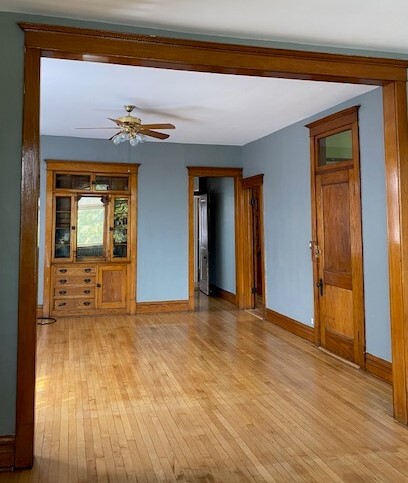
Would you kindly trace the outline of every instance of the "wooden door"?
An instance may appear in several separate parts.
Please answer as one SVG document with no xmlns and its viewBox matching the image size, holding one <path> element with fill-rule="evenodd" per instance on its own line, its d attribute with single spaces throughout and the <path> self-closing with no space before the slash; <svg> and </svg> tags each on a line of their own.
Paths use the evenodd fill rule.
<svg viewBox="0 0 408 483">
<path fill-rule="evenodd" d="M 98 266 L 97 297 L 96 297 L 98 309 L 119 309 L 127 307 L 127 265 L 112 265 Z"/>
<path fill-rule="evenodd" d="M 209 232 L 208 213 L 208 194 L 200 195 L 199 218 L 199 289 L 208 296 L 210 293 L 209 280 L 209 263 L 208 256 L 209 258 L 208 239 Z"/>
<path fill-rule="evenodd" d="M 261 221 L 261 212 L 260 208 L 261 204 L 261 200 L 260 185 L 252 188 L 251 193 L 252 223 L 252 246 L 253 270 L 254 306 L 257 307 L 262 305 L 263 295 L 263 271 L 262 248 Z"/>
<path fill-rule="evenodd" d="M 310 243 L 313 250 L 316 335 L 316 344 L 341 357 L 364 367 L 364 310 L 361 214 L 357 108 L 334 115 L 308 126 L 311 130 L 312 162 L 312 188 L 314 195 L 312 202 L 314 240 Z"/>
</svg>

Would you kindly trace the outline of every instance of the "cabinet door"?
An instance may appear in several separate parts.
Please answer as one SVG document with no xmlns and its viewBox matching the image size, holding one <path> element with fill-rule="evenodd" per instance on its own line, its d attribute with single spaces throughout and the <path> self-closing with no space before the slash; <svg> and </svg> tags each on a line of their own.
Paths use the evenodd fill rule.
<svg viewBox="0 0 408 483">
<path fill-rule="evenodd" d="M 120 196 L 112 196 L 111 202 L 110 225 L 110 232 L 111 260 L 125 260 L 129 259 L 128 230 L 129 211 L 130 201 L 128 197 Z"/>
<path fill-rule="evenodd" d="M 97 297 L 97 308 L 106 309 L 123 308 L 127 307 L 127 265 L 115 265 L 102 266 L 98 268 Z"/>
<path fill-rule="evenodd" d="M 73 195 L 56 195 L 54 201 L 53 226 L 53 259 L 56 261 L 72 261 L 74 249 L 74 238 L 72 235 L 74 210 L 73 199 Z"/>
</svg>

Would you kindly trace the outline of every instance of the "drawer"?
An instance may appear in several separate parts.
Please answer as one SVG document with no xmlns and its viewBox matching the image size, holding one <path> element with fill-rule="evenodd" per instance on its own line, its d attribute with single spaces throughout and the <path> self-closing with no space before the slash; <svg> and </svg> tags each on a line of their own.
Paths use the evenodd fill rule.
<svg viewBox="0 0 408 483">
<path fill-rule="evenodd" d="M 89 310 L 95 308 L 95 303 L 94 299 L 54 299 L 54 310 L 59 311 L 66 311 Z"/>
<path fill-rule="evenodd" d="M 58 274 L 55 278 L 54 286 L 56 289 L 62 286 L 95 286 L 95 275 L 62 275 Z"/>
<path fill-rule="evenodd" d="M 95 296 L 95 287 L 90 285 L 91 286 L 71 286 L 69 285 L 65 287 L 61 286 L 54 288 L 54 297 L 57 298 L 73 297 L 73 296 L 77 297 L 81 296 L 89 298 Z"/>
<path fill-rule="evenodd" d="M 74 275 L 79 276 L 84 274 L 88 274 L 95 275 L 96 271 L 96 267 L 94 266 L 82 265 L 84 266 L 74 266 L 76 267 L 68 266 L 55 266 L 54 269 L 56 275 Z"/>
</svg>

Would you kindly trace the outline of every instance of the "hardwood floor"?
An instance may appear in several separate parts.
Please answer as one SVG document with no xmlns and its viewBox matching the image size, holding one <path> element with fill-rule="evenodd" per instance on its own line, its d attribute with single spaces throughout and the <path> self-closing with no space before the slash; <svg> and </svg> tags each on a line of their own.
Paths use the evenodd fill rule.
<svg viewBox="0 0 408 483">
<path fill-rule="evenodd" d="M 391 389 L 389 385 L 318 350 L 311 344 L 245 311 L 238 312 L 228 302 L 203 298 L 195 313 L 59 319 L 55 325 L 38 327 L 38 350 L 35 459 L 33 470 L 0 475 L 0 482 L 151 482 L 161 481 L 198 482 L 271 482 L 275 481 L 358 482 L 368 481 L 395 482 L 408 481 L 408 429 L 392 420 Z"/>
</svg>

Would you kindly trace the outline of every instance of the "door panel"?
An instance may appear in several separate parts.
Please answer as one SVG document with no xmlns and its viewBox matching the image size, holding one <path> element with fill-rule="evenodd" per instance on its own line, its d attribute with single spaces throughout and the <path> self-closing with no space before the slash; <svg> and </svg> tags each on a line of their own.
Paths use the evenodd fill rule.
<svg viewBox="0 0 408 483">
<path fill-rule="evenodd" d="M 208 235 L 209 231 L 208 216 L 208 194 L 200 195 L 199 218 L 199 243 L 200 247 L 199 252 L 199 289 L 208 296 L 210 294 L 209 285 L 209 264 Z"/>
<path fill-rule="evenodd" d="M 358 105 L 333 114 L 308 125 L 310 132 L 312 196 L 312 219 L 313 239 L 310 246 L 313 250 L 314 303 L 316 328 L 315 333 L 316 343 L 330 351 L 363 367 L 365 362 L 364 290 L 363 285 L 363 262 L 361 214 L 358 115 Z"/>
<path fill-rule="evenodd" d="M 324 286 L 319 291 L 320 315 L 320 336 L 321 346 L 349 360 L 353 360 L 354 332 L 353 298 L 352 285 L 352 270 L 350 216 L 350 182 L 349 169 L 336 172 L 317 175 L 317 190 L 316 194 L 317 208 L 318 230 L 317 234 L 321 251 L 319 262 L 319 277 Z"/>
</svg>

